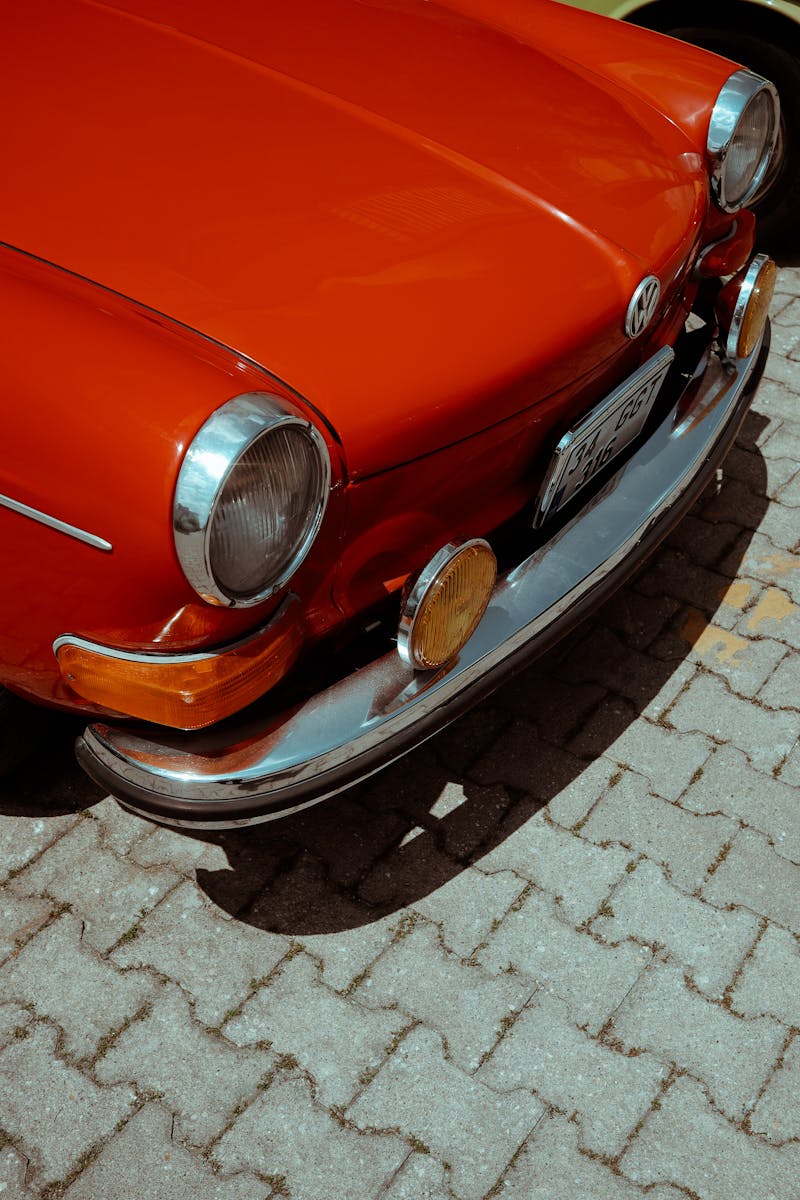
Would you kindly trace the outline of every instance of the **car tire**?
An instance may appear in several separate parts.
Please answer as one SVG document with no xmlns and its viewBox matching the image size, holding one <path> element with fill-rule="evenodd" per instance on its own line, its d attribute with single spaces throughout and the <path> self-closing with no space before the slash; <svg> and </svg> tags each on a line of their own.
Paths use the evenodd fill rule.
<svg viewBox="0 0 800 1200">
<path fill-rule="evenodd" d="M 781 103 L 781 126 L 775 160 L 767 181 L 753 206 L 758 218 L 757 243 L 768 245 L 787 244 L 791 238 L 795 244 L 800 243 L 800 113 L 800 61 L 796 55 L 758 33 L 741 30 L 696 26 L 679 26 L 663 30 L 672 36 L 725 56 L 743 64 L 751 70 L 771 80 L 777 88 Z"/>
<path fill-rule="evenodd" d="M 11 771 L 29 757 L 40 744 L 47 718 L 42 712 L 10 692 L 0 687 L 0 777 Z"/>
</svg>

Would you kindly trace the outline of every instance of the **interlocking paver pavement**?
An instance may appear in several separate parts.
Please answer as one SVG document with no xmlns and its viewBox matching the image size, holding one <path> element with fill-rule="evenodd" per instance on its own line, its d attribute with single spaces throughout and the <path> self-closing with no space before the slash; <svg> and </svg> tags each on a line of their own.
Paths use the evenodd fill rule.
<svg viewBox="0 0 800 1200">
<path fill-rule="evenodd" d="M 800 266 L 779 271 L 772 353 L 766 376 L 724 471 L 649 564 L 569 640 L 426 746 L 350 793 L 274 826 L 195 836 L 149 825 L 98 793 L 59 744 L 0 785 L 0 1196 L 21 1200 L 182 1200 L 491 1200 L 800 1200 L 800 316 Z"/>
</svg>

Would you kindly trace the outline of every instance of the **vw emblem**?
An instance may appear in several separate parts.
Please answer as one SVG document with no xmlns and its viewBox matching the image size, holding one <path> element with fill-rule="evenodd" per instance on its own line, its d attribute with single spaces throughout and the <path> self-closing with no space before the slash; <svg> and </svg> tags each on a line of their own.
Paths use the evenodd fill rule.
<svg viewBox="0 0 800 1200">
<path fill-rule="evenodd" d="M 659 300 L 661 290 L 659 281 L 656 277 L 651 275 L 643 279 L 634 292 L 627 310 L 625 322 L 625 333 L 631 339 L 636 338 L 647 326 L 651 321 Z"/>
</svg>

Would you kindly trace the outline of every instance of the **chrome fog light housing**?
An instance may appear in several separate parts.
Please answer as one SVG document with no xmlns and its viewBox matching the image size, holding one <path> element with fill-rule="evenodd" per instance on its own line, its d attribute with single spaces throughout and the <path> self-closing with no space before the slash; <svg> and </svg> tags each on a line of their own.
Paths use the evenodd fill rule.
<svg viewBox="0 0 800 1200">
<path fill-rule="evenodd" d="M 196 592 L 209 603 L 234 607 L 250 607 L 269 597 L 289 579 L 308 553 L 321 524 L 330 490 L 330 461 L 323 438 L 313 425 L 289 410 L 278 396 L 255 392 L 242 394 L 227 402 L 204 423 L 187 450 L 177 478 L 173 508 L 173 527 L 176 550 L 185 576 Z"/>
<path fill-rule="evenodd" d="M 495 555 L 485 539 L 476 538 L 461 542 L 451 542 L 438 551 L 422 571 L 404 601 L 398 631 L 397 649 L 403 661 L 416 669 L 427 670 L 439 668 L 454 658 L 474 633 L 489 603 L 496 579 L 497 567 Z"/>
<path fill-rule="evenodd" d="M 715 202 L 725 212 L 735 212 L 746 206 L 758 191 L 766 173 L 778 134 L 780 119 L 780 106 L 777 91 L 770 82 L 749 71 L 739 70 L 731 75 L 721 89 L 712 112 L 707 139 L 711 189 Z"/>
<path fill-rule="evenodd" d="M 775 262 L 765 254 L 755 255 L 744 273 L 737 276 L 726 285 L 717 301 L 717 306 L 721 325 L 728 324 L 724 351 L 729 358 L 747 358 L 753 353 L 763 336 L 775 285 L 777 270 Z"/>
</svg>

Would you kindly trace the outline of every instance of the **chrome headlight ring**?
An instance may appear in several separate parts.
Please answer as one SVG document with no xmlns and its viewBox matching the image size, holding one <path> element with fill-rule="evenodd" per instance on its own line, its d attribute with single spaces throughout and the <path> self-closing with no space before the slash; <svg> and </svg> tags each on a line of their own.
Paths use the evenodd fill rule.
<svg viewBox="0 0 800 1200">
<path fill-rule="evenodd" d="M 290 411 L 281 398 L 267 393 L 242 393 L 221 406 L 202 426 L 187 449 L 177 478 L 173 507 L 174 544 L 184 574 L 195 591 L 208 603 L 232 607 L 251 607 L 273 595 L 292 575 L 307 556 L 322 522 L 330 492 L 331 464 L 323 437 L 311 423 Z"/>
<path fill-rule="evenodd" d="M 780 119 L 780 105 L 776 89 L 770 82 L 749 71 L 742 69 L 733 73 L 724 84 L 717 98 L 710 119 L 707 142 L 712 195 L 719 208 L 728 213 L 737 212 L 751 201 L 758 191 L 765 176 L 778 134 Z M 757 152 L 750 154 L 751 163 L 747 164 L 747 152 L 742 143 L 748 135 L 758 137 L 758 130 L 746 127 L 748 120 L 765 122 Z M 732 180 L 731 175 L 738 170 L 740 178 Z"/>
</svg>

